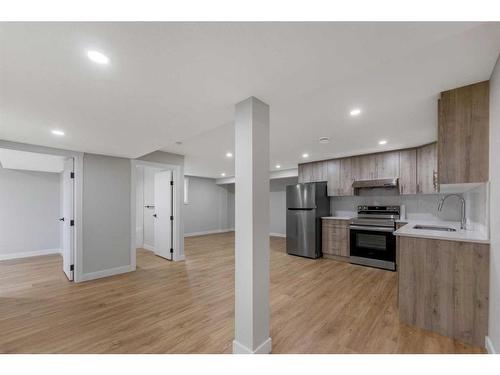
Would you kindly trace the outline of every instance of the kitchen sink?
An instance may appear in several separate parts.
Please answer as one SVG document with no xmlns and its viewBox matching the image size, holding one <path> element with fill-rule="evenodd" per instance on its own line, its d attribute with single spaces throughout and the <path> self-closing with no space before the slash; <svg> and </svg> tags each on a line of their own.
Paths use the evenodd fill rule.
<svg viewBox="0 0 500 375">
<path fill-rule="evenodd" d="M 413 229 L 428 230 L 444 231 L 451 232 L 456 232 L 457 230 L 455 228 L 439 226 L 425 225 L 415 225 L 413 228 Z"/>
</svg>

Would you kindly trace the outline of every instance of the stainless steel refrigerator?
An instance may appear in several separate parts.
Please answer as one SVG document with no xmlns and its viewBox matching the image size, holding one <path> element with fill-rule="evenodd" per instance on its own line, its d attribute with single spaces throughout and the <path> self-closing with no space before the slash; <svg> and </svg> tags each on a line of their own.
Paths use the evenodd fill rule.
<svg viewBox="0 0 500 375">
<path fill-rule="evenodd" d="M 316 183 L 304 183 L 293 185 L 288 185 L 286 189 L 287 214 L 286 219 L 286 249 L 288 254 L 311 258 L 317 258 L 322 256 L 322 252 L 321 217 L 329 216 L 330 208 L 330 203 L 327 194 L 327 182 L 318 182 Z"/>
</svg>

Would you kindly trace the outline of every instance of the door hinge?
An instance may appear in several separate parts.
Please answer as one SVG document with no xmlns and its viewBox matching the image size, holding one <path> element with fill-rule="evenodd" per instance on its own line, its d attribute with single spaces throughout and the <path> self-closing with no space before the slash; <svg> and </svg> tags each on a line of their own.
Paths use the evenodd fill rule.
<svg viewBox="0 0 500 375">
<path fill-rule="evenodd" d="M 74 265 L 70 265 L 70 271 L 74 271 Z"/>
<path fill-rule="evenodd" d="M 74 179 L 74 175 L 75 177 L 74 172 L 71 172 L 70 174 L 70 178 L 73 179 Z"/>
<path fill-rule="evenodd" d="M 170 181 L 170 185 L 173 186 L 174 185 L 174 181 Z"/>
<path fill-rule="evenodd" d="M 70 226 L 74 226 L 74 220 L 70 220 Z"/>
<path fill-rule="evenodd" d="M 173 221 L 174 220 L 174 216 L 170 216 L 170 220 Z"/>
<path fill-rule="evenodd" d="M 171 248 L 170 251 L 170 253 L 173 253 L 173 248 Z"/>
</svg>

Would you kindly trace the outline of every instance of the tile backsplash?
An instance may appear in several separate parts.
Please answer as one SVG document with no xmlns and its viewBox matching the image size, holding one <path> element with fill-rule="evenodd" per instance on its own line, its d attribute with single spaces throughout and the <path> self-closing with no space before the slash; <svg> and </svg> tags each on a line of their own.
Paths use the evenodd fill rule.
<svg viewBox="0 0 500 375">
<path fill-rule="evenodd" d="M 405 205 L 406 209 L 406 218 L 410 220 L 433 220 L 456 221 L 460 221 L 460 201 L 456 198 L 449 198 L 445 203 L 441 212 L 437 210 L 438 202 L 442 195 L 440 194 L 431 194 L 427 195 L 396 195 L 333 197 L 330 198 L 330 206 L 331 214 L 335 216 L 356 216 L 357 205 Z M 461 194 L 466 200 L 466 209 L 469 229 L 487 230 L 489 213 L 487 211 L 488 203 L 488 184 L 484 184 L 474 189 Z"/>
</svg>

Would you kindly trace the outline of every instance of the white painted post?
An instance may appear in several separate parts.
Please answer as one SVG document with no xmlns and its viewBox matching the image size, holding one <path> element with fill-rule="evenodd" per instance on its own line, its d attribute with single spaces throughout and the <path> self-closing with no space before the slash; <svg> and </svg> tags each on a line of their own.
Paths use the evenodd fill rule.
<svg viewBox="0 0 500 375">
<path fill-rule="evenodd" d="M 256 98 L 250 97 L 236 105 L 235 120 L 235 338 L 233 342 L 233 354 L 271 353 L 271 339 L 269 335 L 269 317 L 270 313 L 269 300 L 269 137 L 269 106 Z"/>
</svg>

